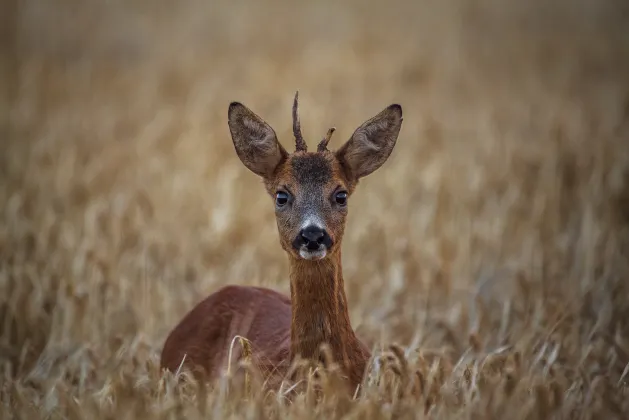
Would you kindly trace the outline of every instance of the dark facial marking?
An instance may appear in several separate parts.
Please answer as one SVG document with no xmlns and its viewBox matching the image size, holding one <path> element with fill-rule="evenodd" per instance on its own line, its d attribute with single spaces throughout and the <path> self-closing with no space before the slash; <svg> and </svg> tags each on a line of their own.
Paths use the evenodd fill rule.
<svg viewBox="0 0 629 420">
<path fill-rule="evenodd" d="M 292 173 L 296 181 L 300 184 L 322 184 L 328 182 L 332 176 L 332 168 L 330 163 L 324 156 L 317 154 L 308 154 L 310 155 L 297 156 L 292 159 Z"/>
</svg>

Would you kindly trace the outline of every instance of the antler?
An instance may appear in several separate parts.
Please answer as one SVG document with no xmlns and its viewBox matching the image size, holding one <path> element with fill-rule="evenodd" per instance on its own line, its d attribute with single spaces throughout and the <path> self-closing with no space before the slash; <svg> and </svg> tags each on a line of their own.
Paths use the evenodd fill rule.
<svg viewBox="0 0 629 420">
<path fill-rule="evenodd" d="M 293 116 L 293 132 L 295 137 L 296 145 L 296 151 L 302 151 L 307 152 L 307 145 L 303 138 L 301 131 L 300 124 L 298 108 L 298 90 L 295 95 L 294 100 L 292 112 Z"/>
<path fill-rule="evenodd" d="M 327 150 L 327 146 L 331 138 L 331 137 L 335 130 L 335 127 L 331 127 L 327 132 L 326 135 L 321 141 L 318 146 L 317 152 L 322 152 Z"/>
</svg>

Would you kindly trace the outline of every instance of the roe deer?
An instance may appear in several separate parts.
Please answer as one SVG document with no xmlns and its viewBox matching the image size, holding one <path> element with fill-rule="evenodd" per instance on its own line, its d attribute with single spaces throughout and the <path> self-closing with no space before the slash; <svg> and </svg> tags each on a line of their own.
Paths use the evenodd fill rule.
<svg viewBox="0 0 629 420">
<path fill-rule="evenodd" d="M 266 373 L 266 379 L 277 385 L 296 357 L 312 361 L 324 361 L 321 345 L 325 344 L 353 393 L 361 383 L 371 351 L 356 336 L 350 323 L 341 265 L 341 246 L 348 209 L 348 200 L 360 179 L 375 171 L 388 159 L 396 143 L 402 122 L 402 107 L 397 104 L 391 105 L 358 127 L 348 141 L 334 153 L 326 148 L 334 129 L 330 129 L 315 152 L 309 152 L 301 132 L 298 110 L 298 92 L 293 102 L 293 131 L 296 141 L 296 151 L 290 155 L 279 142 L 273 129 L 260 117 L 239 102 L 231 102 L 228 111 L 228 124 L 236 153 L 244 165 L 263 180 L 267 192 L 273 197 L 280 242 L 289 257 L 290 297 L 267 288 L 230 285 L 222 288 L 209 296 L 188 313 L 170 334 L 165 342 L 161 357 L 161 366 L 174 372 L 182 366 L 196 372 L 197 378 L 215 379 L 227 364 L 230 345 L 236 335 L 244 337 L 251 343 L 253 364 Z M 236 359 L 242 356 L 240 349 L 235 349 Z"/>
</svg>

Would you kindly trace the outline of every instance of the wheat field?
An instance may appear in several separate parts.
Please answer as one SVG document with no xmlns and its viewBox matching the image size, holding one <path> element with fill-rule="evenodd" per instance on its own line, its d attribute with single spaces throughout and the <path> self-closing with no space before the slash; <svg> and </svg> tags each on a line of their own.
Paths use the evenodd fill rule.
<svg viewBox="0 0 629 420">
<path fill-rule="evenodd" d="M 629 418 L 629 36 L 629 8 L 621 1 L 529 1 L 503 0 L 291 2 L 286 0 L 254 1 L 7 0 L 2 11 L 2 149 L 0 161 L 0 419 L 16 419 L 379 418 Z M 201 299 L 226 284 L 260 285 L 288 293 L 288 260 L 280 247 L 272 202 L 258 179 L 237 158 L 227 129 L 228 102 L 241 101 L 270 123 L 287 149 L 294 150 L 290 108 L 295 90 L 300 92 L 302 130 L 312 149 L 330 126 L 338 127 L 330 146 L 337 149 L 359 124 L 393 102 L 404 106 L 404 122 L 397 145 L 386 165 L 361 182 L 351 201 L 342 254 L 351 321 L 358 334 L 376 350 L 369 381 L 359 398 L 343 399 L 330 381 L 317 403 L 309 391 L 288 402 L 284 394 L 236 387 L 227 376 L 212 388 L 159 372 L 159 353 L 168 331 Z"/>
</svg>

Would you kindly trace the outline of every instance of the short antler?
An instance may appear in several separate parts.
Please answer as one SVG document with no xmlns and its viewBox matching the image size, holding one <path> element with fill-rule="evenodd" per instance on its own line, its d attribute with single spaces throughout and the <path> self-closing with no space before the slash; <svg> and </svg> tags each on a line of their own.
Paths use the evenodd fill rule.
<svg viewBox="0 0 629 420">
<path fill-rule="evenodd" d="M 303 138 L 301 131 L 300 124 L 298 106 L 298 91 L 297 91 L 294 98 L 293 111 L 292 109 L 293 119 L 293 132 L 295 137 L 296 145 L 296 151 L 302 151 L 307 152 L 307 147 L 306 143 Z"/>
<path fill-rule="evenodd" d="M 326 135 L 321 141 L 318 146 L 318 152 L 322 152 L 327 150 L 327 146 L 331 138 L 331 137 L 335 130 L 335 127 L 331 127 L 326 134 Z"/>
</svg>

